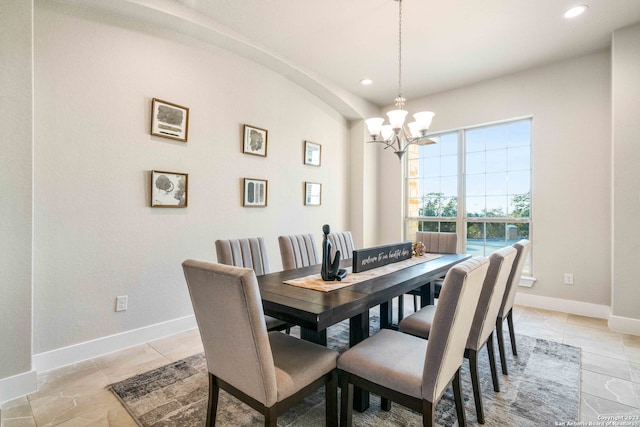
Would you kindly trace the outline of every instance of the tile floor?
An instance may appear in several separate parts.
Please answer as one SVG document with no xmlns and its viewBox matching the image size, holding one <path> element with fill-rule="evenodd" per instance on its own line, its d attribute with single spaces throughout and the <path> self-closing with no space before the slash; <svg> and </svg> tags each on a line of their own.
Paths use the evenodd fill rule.
<svg viewBox="0 0 640 427">
<path fill-rule="evenodd" d="M 197 330 L 192 330 L 70 366 L 40 374 L 38 379 L 39 391 L 1 405 L 1 427 L 44 426 L 136 426 L 134 422 L 118 401 L 105 387 L 109 384 L 166 364 L 203 350 Z M 610 331 L 605 320 L 525 307 L 515 306 L 514 319 L 517 333 L 582 347 L 582 374 L 580 419 L 583 423 L 602 421 L 598 419 L 599 415 L 622 415 L 640 416 L 640 337 Z M 640 420 L 633 424 L 625 424 L 640 426 Z M 412 307 L 412 303 L 407 301 L 406 307 Z"/>
</svg>

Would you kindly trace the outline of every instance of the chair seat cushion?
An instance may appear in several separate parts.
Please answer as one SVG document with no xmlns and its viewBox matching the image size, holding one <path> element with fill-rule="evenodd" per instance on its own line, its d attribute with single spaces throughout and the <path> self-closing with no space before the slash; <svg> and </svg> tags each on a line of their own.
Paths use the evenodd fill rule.
<svg viewBox="0 0 640 427">
<path fill-rule="evenodd" d="M 272 351 L 276 374 L 277 392 L 277 400 L 282 401 L 329 372 L 336 368 L 337 352 L 317 344 L 302 340 L 280 332 L 269 332 L 269 339 Z"/>
<path fill-rule="evenodd" d="M 404 332 L 409 334 L 428 339 L 436 309 L 436 305 L 429 305 L 431 306 L 426 306 L 417 312 L 403 319 L 399 325 L 399 329 Z"/>
<path fill-rule="evenodd" d="M 338 368 L 377 384 L 416 398 L 422 398 L 422 383 L 424 366 L 428 341 L 399 332 L 387 329 L 383 329 L 373 336 L 361 342 L 341 355 L 338 360 Z"/>
</svg>

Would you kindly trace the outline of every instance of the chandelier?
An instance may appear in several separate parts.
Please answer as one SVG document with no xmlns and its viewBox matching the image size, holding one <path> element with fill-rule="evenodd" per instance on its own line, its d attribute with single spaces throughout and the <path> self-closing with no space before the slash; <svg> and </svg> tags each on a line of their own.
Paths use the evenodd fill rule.
<svg viewBox="0 0 640 427">
<path fill-rule="evenodd" d="M 386 113 L 390 124 L 384 125 L 384 118 L 376 117 L 365 120 L 368 130 L 372 139 L 369 143 L 381 143 L 385 145 L 385 149 L 392 148 L 400 160 L 406 152 L 410 144 L 425 145 L 436 143 L 426 136 L 432 120 L 435 113 L 428 111 L 419 112 L 412 115 L 415 121 L 409 123 L 405 126 L 405 121 L 408 111 L 403 109 L 406 100 L 402 95 L 402 0 L 396 0 L 399 5 L 399 23 L 398 60 L 398 96 L 394 101 L 396 109 Z"/>
</svg>

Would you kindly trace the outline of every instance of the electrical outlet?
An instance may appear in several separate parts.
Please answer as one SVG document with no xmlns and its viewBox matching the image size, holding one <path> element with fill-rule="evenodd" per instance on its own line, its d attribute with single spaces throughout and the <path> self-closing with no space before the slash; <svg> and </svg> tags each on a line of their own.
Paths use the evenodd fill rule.
<svg viewBox="0 0 640 427">
<path fill-rule="evenodd" d="M 127 310 L 128 302 L 128 297 L 129 296 L 125 295 L 124 296 L 120 296 L 116 297 L 116 307 L 115 311 L 118 312 Z"/>
<path fill-rule="evenodd" d="M 564 276 L 564 284 L 569 285 L 573 285 L 574 283 L 574 277 L 573 273 L 565 273 Z"/>
</svg>

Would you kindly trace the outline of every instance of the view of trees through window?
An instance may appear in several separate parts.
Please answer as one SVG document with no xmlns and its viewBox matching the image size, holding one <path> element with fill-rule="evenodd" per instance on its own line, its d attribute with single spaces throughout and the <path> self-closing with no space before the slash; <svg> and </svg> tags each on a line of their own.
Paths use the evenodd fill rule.
<svg viewBox="0 0 640 427">
<path fill-rule="evenodd" d="M 406 191 L 407 205 L 406 226 L 407 238 L 413 240 L 417 231 L 458 232 L 459 240 L 464 238 L 463 243 L 466 252 L 475 255 L 488 255 L 495 250 L 524 238 L 530 238 L 531 140 L 531 119 L 525 119 L 443 133 L 432 138 L 438 143 L 424 146 L 411 146 L 407 159 Z M 528 262 L 525 268 L 530 274 L 530 266 Z"/>
</svg>

